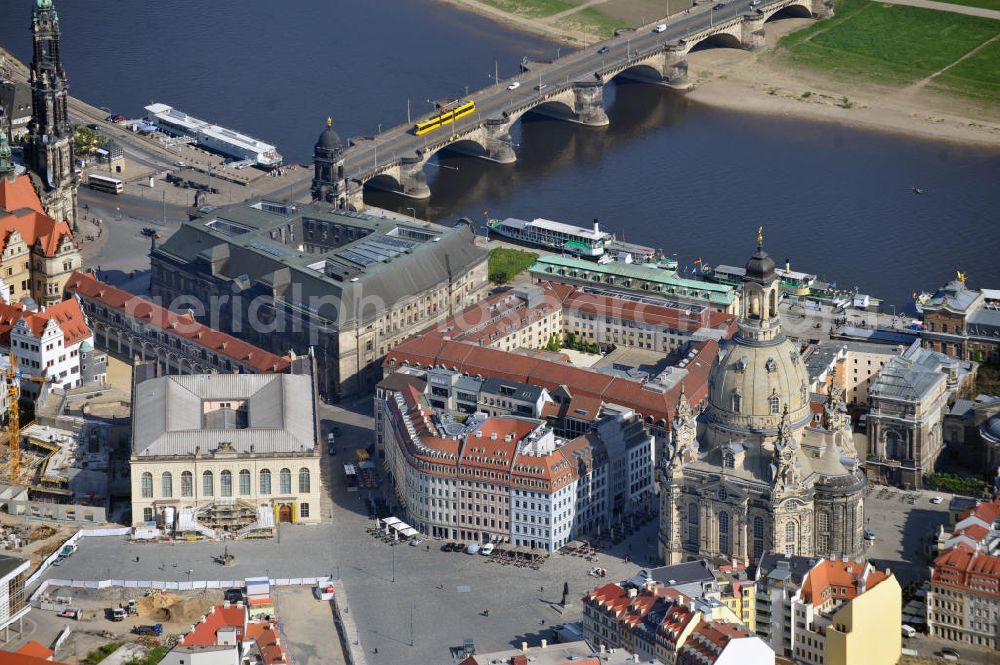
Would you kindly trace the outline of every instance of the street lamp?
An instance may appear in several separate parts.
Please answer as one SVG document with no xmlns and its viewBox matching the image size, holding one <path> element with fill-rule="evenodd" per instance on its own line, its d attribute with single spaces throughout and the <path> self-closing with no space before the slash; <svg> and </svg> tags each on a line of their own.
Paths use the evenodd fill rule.
<svg viewBox="0 0 1000 665">
<path fill-rule="evenodd" d="M 411 218 L 415 223 L 415 208 L 411 207 L 404 208 L 411 212 Z"/>
</svg>

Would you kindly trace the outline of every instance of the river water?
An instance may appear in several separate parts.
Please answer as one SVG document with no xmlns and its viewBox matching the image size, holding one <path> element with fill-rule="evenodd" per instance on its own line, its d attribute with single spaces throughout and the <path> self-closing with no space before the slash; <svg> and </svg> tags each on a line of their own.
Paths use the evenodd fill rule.
<svg viewBox="0 0 1000 665">
<path fill-rule="evenodd" d="M 436 219 L 542 216 L 585 225 L 594 217 L 628 240 L 658 247 L 687 265 L 697 256 L 710 263 L 741 264 L 752 250 L 757 225 L 764 224 L 767 248 L 779 262 L 790 257 L 792 266 L 905 306 L 913 290 L 934 289 L 961 268 L 973 285 L 1000 288 L 1000 153 L 788 119 L 757 117 L 699 106 L 666 89 L 624 82 L 607 86 L 605 98 L 611 125 L 599 130 L 528 116 L 512 131 L 519 162 L 507 167 L 468 158 L 444 156 L 427 167 L 433 198 L 419 204 L 376 192 L 367 197 L 371 203 Z M 408 98 L 414 116 L 431 109 L 426 100 L 463 95 L 465 89 L 488 85 L 496 62 L 502 78 L 513 74 L 521 57 L 552 58 L 557 46 L 428 0 L 331 0 L 309 3 L 277 3 L 272 0 L 174 0 L 168 3 L 120 3 L 90 0 L 56 1 L 63 29 L 63 56 L 74 95 L 127 116 L 136 117 L 149 102 L 159 101 L 276 144 L 288 161 L 305 162 L 328 114 L 343 137 L 369 134 L 406 120 Z M 30 1 L 4 0 L 0 44 L 27 61 L 30 57 Z M 914 184 L 925 189 L 925 195 L 912 194 Z"/>
</svg>

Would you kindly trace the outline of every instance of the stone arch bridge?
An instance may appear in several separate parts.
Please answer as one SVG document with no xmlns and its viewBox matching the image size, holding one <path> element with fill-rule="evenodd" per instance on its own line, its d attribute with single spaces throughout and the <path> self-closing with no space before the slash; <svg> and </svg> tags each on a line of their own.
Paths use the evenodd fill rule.
<svg viewBox="0 0 1000 665">
<path fill-rule="evenodd" d="M 346 205 L 352 209 L 362 209 L 364 186 L 391 191 L 408 198 L 421 199 L 431 196 L 424 169 L 432 156 L 445 149 L 504 164 L 517 161 L 508 130 L 526 113 L 537 113 L 597 128 L 609 124 L 603 103 L 603 87 L 619 76 L 683 90 L 689 87 L 686 56 L 692 50 L 715 47 L 732 47 L 758 51 L 765 46 L 764 24 L 778 13 L 823 19 L 833 15 L 833 0 L 765 0 L 753 6 L 748 2 L 734 0 L 720 10 L 701 8 L 694 14 L 672 18 L 666 30 L 658 33 L 650 26 L 634 31 L 622 31 L 613 39 L 547 63 L 523 61 L 517 89 L 511 90 L 504 85 L 484 89 L 468 96 L 476 101 L 477 111 L 441 130 L 415 137 L 412 125 L 400 125 L 375 137 L 354 138 L 344 153 Z"/>
</svg>

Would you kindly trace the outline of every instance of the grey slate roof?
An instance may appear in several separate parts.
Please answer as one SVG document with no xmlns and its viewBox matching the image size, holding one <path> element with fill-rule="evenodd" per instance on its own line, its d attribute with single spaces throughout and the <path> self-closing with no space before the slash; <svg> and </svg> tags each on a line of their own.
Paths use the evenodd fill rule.
<svg viewBox="0 0 1000 665">
<path fill-rule="evenodd" d="M 204 455 L 216 450 L 221 442 L 230 442 L 237 453 L 249 454 L 251 445 L 256 453 L 310 452 L 316 445 L 311 378 L 305 375 L 273 374 L 208 374 L 198 375 L 157 377 L 143 382 L 136 387 L 133 421 L 133 455 L 140 457 L 164 455 L 193 455 L 198 447 Z M 207 400 L 247 400 L 247 427 L 243 429 L 209 429 L 211 419 L 203 419 L 203 403 Z"/>
<path fill-rule="evenodd" d="M 969 289 L 962 280 L 954 279 L 936 292 L 928 302 L 924 304 L 924 310 L 942 308 L 964 312 L 981 296 L 980 291 Z"/>
<path fill-rule="evenodd" d="M 654 581 L 671 586 L 715 581 L 715 574 L 712 569 L 703 558 L 696 561 L 688 561 L 684 563 L 678 563 L 671 566 L 660 566 L 649 571 L 649 575 Z M 632 577 L 629 581 L 635 580 L 642 576 L 641 572 L 638 576 Z"/>
<path fill-rule="evenodd" d="M 4 555 L 0 555 L 0 579 L 2 579 L 11 573 L 26 562 L 27 560 Z"/>
<path fill-rule="evenodd" d="M 483 380 L 481 390 L 481 394 L 490 395 L 501 395 L 501 389 L 512 389 L 513 393 L 504 395 L 520 401 L 536 402 L 542 394 L 543 388 L 533 385 L 502 379 L 495 377 L 488 377 Z"/>
<path fill-rule="evenodd" d="M 969 337 L 992 338 L 1000 342 L 1000 310 L 983 307 L 969 314 L 967 320 L 967 329 Z"/>
<path fill-rule="evenodd" d="M 758 565 L 755 579 L 762 580 L 769 577 L 780 578 L 790 578 L 796 585 L 800 585 L 805 575 L 816 563 L 819 559 L 795 555 L 790 555 L 774 552 L 765 552 L 762 556 Z"/>
<path fill-rule="evenodd" d="M 892 358 L 882 369 L 871 385 L 869 393 L 877 397 L 891 397 L 909 400 L 920 400 L 932 390 L 939 382 L 946 381 L 948 376 L 940 368 L 953 361 L 943 354 L 921 348 L 918 344 L 914 344 L 900 356 Z"/>
<path fill-rule="evenodd" d="M 455 279 L 486 258 L 486 250 L 475 244 L 475 232 L 465 223 L 450 228 L 423 222 L 408 222 L 334 209 L 324 205 L 299 205 L 285 212 L 264 210 L 265 202 L 217 207 L 197 219 L 187 223 L 152 253 L 183 263 L 196 264 L 200 271 L 211 274 L 214 261 L 216 278 L 232 280 L 236 292 L 258 284 L 287 300 L 306 306 L 330 321 L 353 325 L 357 306 L 363 305 L 365 320 L 373 318 L 380 304 L 391 305 L 449 281 L 449 272 Z M 319 230 L 339 226 L 346 230 L 339 237 Z M 303 245 L 323 248 L 309 253 Z"/>
</svg>

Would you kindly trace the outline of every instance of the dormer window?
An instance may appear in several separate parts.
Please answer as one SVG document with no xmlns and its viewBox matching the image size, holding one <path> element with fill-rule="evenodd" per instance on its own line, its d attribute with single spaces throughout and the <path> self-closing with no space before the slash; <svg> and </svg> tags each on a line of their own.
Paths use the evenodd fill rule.
<svg viewBox="0 0 1000 665">
<path fill-rule="evenodd" d="M 731 452 L 725 452 L 723 455 L 723 464 L 724 468 L 734 469 L 735 465 L 735 455 Z M 725 492 L 724 488 L 719 490 L 720 499 L 725 501 Z"/>
<path fill-rule="evenodd" d="M 741 356 L 736 365 L 736 371 L 743 373 L 746 371 L 748 364 L 748 359 L 746 355 Z"/>
<path fill-rule="evenodd" d="M 770 413 L 776 415 L 780 413 L 780 396 L 775 392 L 770 395 L 768 399 L 769 405 L 769 409 Z"/>
<path fill-rule="evenodd" d="M 777 364 L 774 358 L 769 357 L 764 365 L 768 373 L 773 373 L 777 371 Z"/>
</svg>

